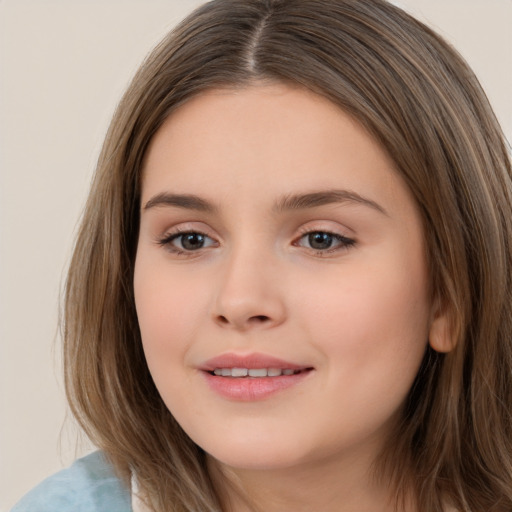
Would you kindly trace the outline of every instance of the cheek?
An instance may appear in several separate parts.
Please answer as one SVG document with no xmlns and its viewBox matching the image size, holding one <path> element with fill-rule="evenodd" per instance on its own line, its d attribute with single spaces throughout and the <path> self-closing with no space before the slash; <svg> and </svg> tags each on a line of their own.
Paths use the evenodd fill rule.
<svg viewBox="0 0 512 512">
<path fill-rule="evenodd" d="M 352 265 L 349 272 L 343 272 L 328 282 L 321 292 L 317 286 L 315 294 L 309 293 L 308 307 L 303 303 L 303 316 L 305 328 L 328 360 L 342 366 L 347 373 L 372 380 L 386 377 L 390 383 L 394 381 L 393 374 L 407 382 L 414 378 L 424 353 L 427 344 L 430 309 L 427 292 L 427 279 L 421 258 L 413 262 L 397 260 L 392 264 L 383 256 L 380 261 L 371 266 L 365 265 Z"/>
<path fill-rule="evenodd" d="M 171 274 L 166 266 L 154 262 L 148 261 L 142 255 L 138 257 L 135 267 L 134 286 L 135 302 L 144 351 L 152 372 L 154 367 L 162 366 L 180 358 L 188 345 L 188 340 L 192 340 L 201 312 L 200 300 L 204 296 L 189 278 L 185 284 L 183 274 L 178 272 Z"/>
</svg>

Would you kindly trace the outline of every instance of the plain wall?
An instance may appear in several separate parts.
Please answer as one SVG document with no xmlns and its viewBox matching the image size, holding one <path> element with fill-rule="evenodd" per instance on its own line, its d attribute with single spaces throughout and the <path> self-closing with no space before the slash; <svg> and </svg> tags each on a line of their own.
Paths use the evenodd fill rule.
<svg viewBox="0 0 512 512">
<path fill-rule="evenodd" d="M 60 342 L 57 329 L 59 296 L 71 250 L 73 237 L 105 131 L 116 104 L 129 80 L 146 54 L 175 23 L 201 1 L 195 0 L 52 0 L 0 0 L 0 512 L 5 512 L 24 493 L 45 477 L 71 462 L 75 457 L 93 449 L 87 442 L 76 443 L 77 430 L 71 420 L 67 420 L 60 365 Z M 512 141 L 512 0 L 400 0 L 395 2 L 435 28 L 458 48 L 476 71 L 496 111 L 508 138 Z"/>
</svg>

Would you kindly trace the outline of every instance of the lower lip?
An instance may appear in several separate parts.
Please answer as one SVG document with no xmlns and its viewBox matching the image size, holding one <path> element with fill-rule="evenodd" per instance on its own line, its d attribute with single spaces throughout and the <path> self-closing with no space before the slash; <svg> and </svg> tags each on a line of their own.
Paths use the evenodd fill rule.
<svg viewBox="0 0 512 512">
<path fill-rule="evenodd" d="M 283 375 L 275 377 L 265 377 L 261 378 L 253 377 L 248 377 L 238 378 L 217 376 L 207 372 L 203 372 L 210 389 L 222 397 L 234 400 L 247 402 L 263 400 L 292 387 L 298 384 L 311 374 L 311 370 L 306 370 L 295 374 L 287 376 Z"/>
</svg>

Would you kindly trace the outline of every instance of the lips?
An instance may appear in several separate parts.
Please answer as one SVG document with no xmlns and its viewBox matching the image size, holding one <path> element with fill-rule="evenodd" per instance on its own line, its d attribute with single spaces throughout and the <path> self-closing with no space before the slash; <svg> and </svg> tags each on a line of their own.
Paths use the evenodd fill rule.
<svg viewBox="0 0 512 512">
<path fill-rule="evenodd" d="M 253 354 L 245 356 L 230 353 L 221 355 L 205 362 L 200 368 L 211 390 L 224 398 L 241 401 L 256 401 L 266 399 L 298 384 L 310 374 L 313 368 L 286 361 L 262 354 Z"/>
<path fill-rule="evenodd" d="M 297 364 L 263 354 L 256 353 L 248 355 L 240 355 L 232 353 L 229 353 L 218 356 L 207 361 L 199 368 L 204 371 L 212 372 L 217 368 L 245 368 L 250 369 L 273 368 L 296 370 L 300 370 L 308 368 L 308 367 Z"/>
<path fill-rule="evenodd" d="M 215 368 L 213 373 L 217 376 L 238 378 L 251 377 L 255 378 L 276 377 L 283 375 L 292 375 L 301 371 L 302 370 L 294 370 L 290 368 L 243 368 L 237 367 L 231 368 Z"/>
</svg>

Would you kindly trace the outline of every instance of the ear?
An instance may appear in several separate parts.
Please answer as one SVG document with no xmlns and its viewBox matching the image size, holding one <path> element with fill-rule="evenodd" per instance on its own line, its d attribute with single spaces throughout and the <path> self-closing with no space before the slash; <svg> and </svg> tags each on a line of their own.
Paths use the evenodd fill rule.
<svg viewBox="0 0 512 512">
<path fill-rule="evenodd" d="M 453 318 L 453 314 L 447 305 L 442 305 L 437 301 L 437 305 L 433 309 L 433 313 L 429 331 L 429 343 L 432 349 L 438 352 L 447 353 L 451 351 L 455 348 L 457 341 L 457 335 Z"/>
</svg>

